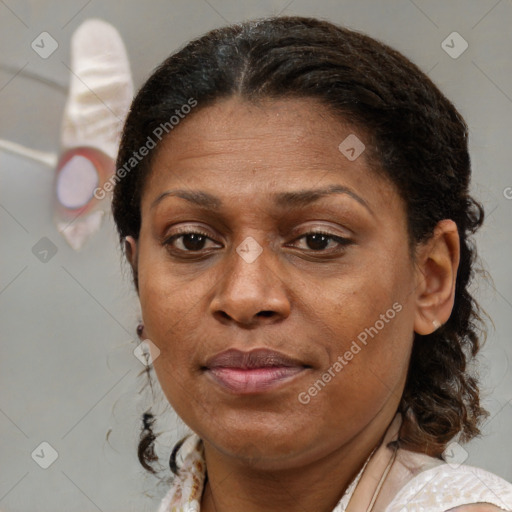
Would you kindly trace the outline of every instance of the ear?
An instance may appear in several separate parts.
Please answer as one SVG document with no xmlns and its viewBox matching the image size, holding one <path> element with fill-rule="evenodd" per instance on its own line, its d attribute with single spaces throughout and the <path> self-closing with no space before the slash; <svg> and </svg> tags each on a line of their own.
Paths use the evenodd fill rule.
<svg viewBox="0 0 512 512">
<path fill-rule="evenodd" d="M 125 250 L 127 258 L 129 262 L 133 269 L 135 269 L 137 265 L 137 242 L 134 237 L 130 236 L 125 236 Z"/>
<path fill-rule="evenodd" d="M 137 241 L 134 237 L 130 236 L 125 236 L 125 248 L 126 256 L 131 266 L 134 282 L 137 291 L 138 293 L 138 273 L 137 269 L 138 259 L 138 252 Z"/>
<path fill-rule="evenodd" d="M 454 305 L 456 279 L 460 256 L 460 244 L 456 222 L 445 218 L 436 225 L 432 237 L 418 248 L 416 255 L 417 276 L 416 283 L 416 313 L 414 327 L 415 332 L 421 335 L 427 335 L 432 333 L 449 319 Z"/>
</svg>

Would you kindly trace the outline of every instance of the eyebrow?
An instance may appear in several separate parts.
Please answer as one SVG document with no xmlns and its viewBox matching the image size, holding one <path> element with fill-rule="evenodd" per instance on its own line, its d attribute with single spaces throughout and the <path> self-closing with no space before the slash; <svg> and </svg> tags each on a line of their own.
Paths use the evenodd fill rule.
<svg viewBox="0 0 512 512">
<path fill-rule="evenodd" d="M 344 194 L 350 196 L 362 205 L 371 213 L 374 214 L 366 201 L 349 188 L 341 185 L 332 185 L 323 188 L 276 193 L 272 194 L 273 201 L 276 206 L 283 207 L 296 208 L 306 206 L 324 197 L 335 194 Z M 165 198 L 171 196 L 179 197 L 188 201 L 196 205 L 214 210 L 220 210 L 223 204 L 222 200 L 218 197 L 204 191 L 176 189 L 178 190 L 171 190 L 161 193 L 151 204 L 150 209 L 152 209 Z"/>
</svg>

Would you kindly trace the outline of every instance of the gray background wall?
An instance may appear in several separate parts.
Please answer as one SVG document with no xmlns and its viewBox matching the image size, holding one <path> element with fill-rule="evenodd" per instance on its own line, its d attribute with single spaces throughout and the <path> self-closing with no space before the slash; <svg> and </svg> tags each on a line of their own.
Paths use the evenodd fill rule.
<svg viewBox="0 0 512 512">
<path fill-rule="evenodd" d="M 141 363 L 132 355 L 139 309 L 126 266 L 121 265 L 111 218 L 78 254 L 72 250 L 58 233 L 52 221 L 53 170 L 41 164 L 0 150 L 0 324 L 1 342 L 0 375 L 0 511 L 154 511 L 166 489 L 139 468 L 135 451 L 141 413 L 152 400 L 148 393 L 138 394 L 144 381 Z M 482 258 L 495 283 L 479 282 L 476 292 L 495 324 L 480 360 L 485 404 L 491 414 L 484 428 L 484 437 L 467 444 L 468 464 L 478 465 L 512 481 L 511 435 L 512 421 L 512 275 L 510 271 L 512 200 L 505 197 L 512 184 L 512 3 L 508 0 L 390 0 L 378 2 L 367 0 L 274 0 L 244 1 L 232 0 L 102 1 L 0 0 L 0 137 L 45 152 L 59 152 L 59 129 L 68 85 L 69 43 L 73 31 L 87 18 L 99 17 L 116 25 L 125 40 L 137 88 L 162 59 L 191 38 L 229 22 L 277 13 L 318 16 L 370 34 L 399 49 L 426 71 L 458 107 L 469 124 L 474 172 L 473 190 L 488 212 L 487 222 L 477 238 Z M 158 444 L 160 453 L 167 456 L 172 442 L 184 429 L 180 423 L 163 403 L 154 410 L 164 414 L 156 429 L 167 431 Z M 48 31 L 60 45 L 51 57 L 43 61 L 29 45 L 41 31 Z M 453 30 L 461 34 L 470 46 L 457 60 L 450 57 L 440 45 Z M 58 458 L 46 471 L 37 465 L 30 455 L 41 442 L 47 442 L 58 452 Z M 31 248 L 44 236 L 57 246 L 57 253 L 45 264 L 35 257 Z M 32 75 L 54 82 L 53 86 L 34 79 Z"/>
</svg>

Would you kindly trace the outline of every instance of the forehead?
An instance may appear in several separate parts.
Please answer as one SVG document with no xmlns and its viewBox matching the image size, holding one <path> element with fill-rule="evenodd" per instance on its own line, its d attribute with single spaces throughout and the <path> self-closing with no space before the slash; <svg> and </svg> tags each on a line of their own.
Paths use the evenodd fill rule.
<svg viewBox="0 0 512 512">
<path fill-rule="evenodd" d="M 277 160 L 282 151 L 273 151 L 267 154 L 263 150 L 280 148 L 314 156 L 332 157 L 332 147 L 338 148 L 336 142 L 349 129 L 322 104 L 314 98 L 281 99 L 277 100 L 267 99 L 250 102 L 238 97 L 231 97 L 216 102 L 212 105 L 197 110 L 179 124 L 164 142 L 164 148 L 182 159 L 215 155 L 234 155 L 243 150 L 247 151 L 246 158 L 249 163 L 264 162 L 270 158 Z"/>
<path fill-rule="evenodd" d="M 345 150 L 344 141 L 348 140 L 358 153 L 363 147 L 367 135 L 334 115 L 318 100 L 312 98 L 265 100 L 253 103 L 234 96 L 198 110 L 180 122 L 162 143 L 153 161 L 150 175 L 144 190 L 143 208 L 147 207 L 147 199 L 152 201 L 167 188 L 201 188 L 216 192 L 224 197 L 257 200 L 269 197 L 269 191 L 288 191 L 325 187 L 336 184 L 358 190 L 372 202 L 384 205 L 390 201 L 398 202 L 398 196 L 394 186 L 380 174 L 370 169 L 364 150 L 356 159 L 346 157 L 354 154 L 341 151 L 340 146 Z"/>
</svg>

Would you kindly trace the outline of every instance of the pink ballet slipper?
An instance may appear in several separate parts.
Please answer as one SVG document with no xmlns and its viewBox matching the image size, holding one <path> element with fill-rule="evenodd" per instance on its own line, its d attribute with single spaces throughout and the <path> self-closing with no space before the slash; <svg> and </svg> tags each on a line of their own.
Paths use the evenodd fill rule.
<svg viewBox="0 0 512 512">
<path fill-rule="evenodd" d="M 115 28 L 102 20 L 92 19 L 84 22 L 73 35 L 71 42 L 71 75 L 70 90 L 63 117 L 61 137 L 62 152 L 57 166 L 55 178 L 55 198 L 54 217 L 57 228 L 72 248 L 78 251 L 91 236 L 100 228 L 104 216 L 110 207 L 109 197 L 104 192 L 103 187 L 115 171 L 115 162 L 122 126 L 133 96 L 133 86 L 128 58 L 121 37 Z"/>
</svg>

